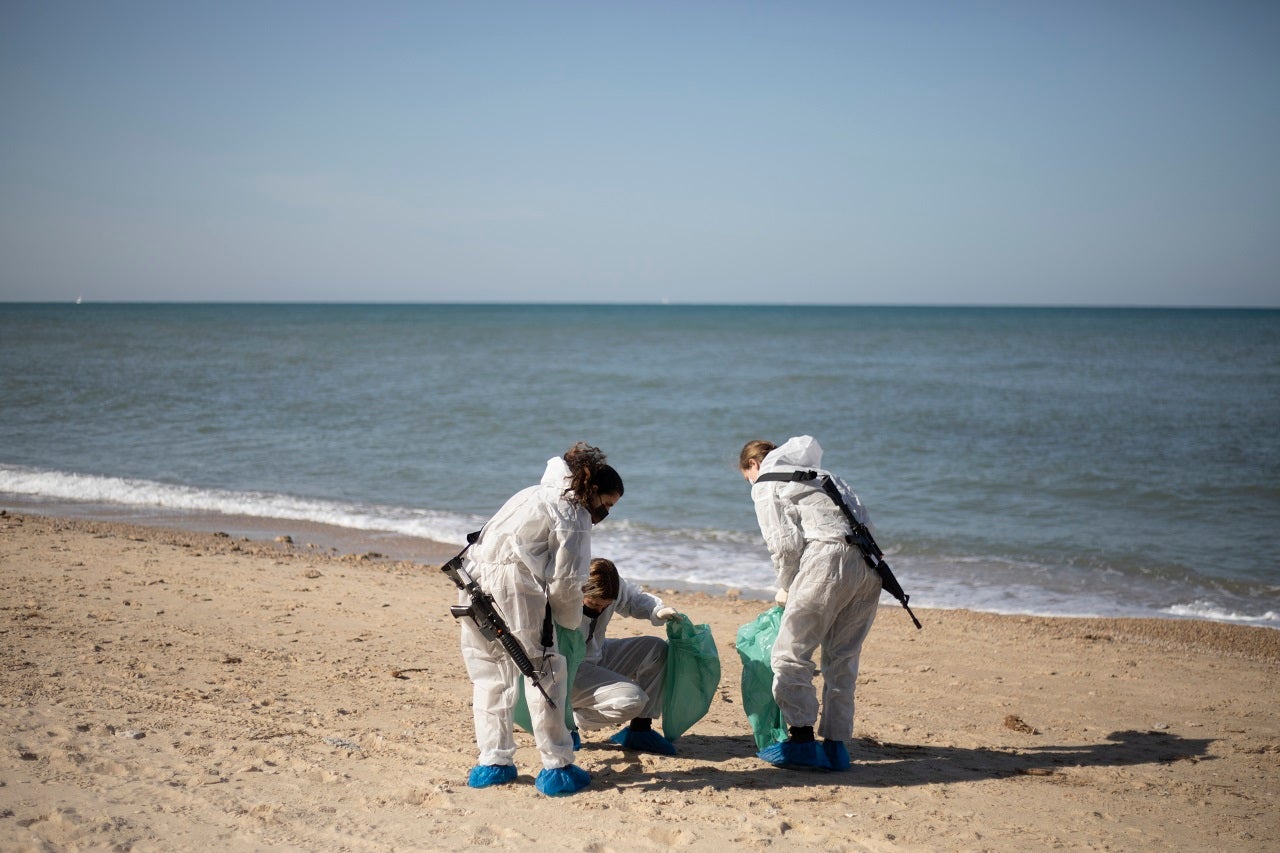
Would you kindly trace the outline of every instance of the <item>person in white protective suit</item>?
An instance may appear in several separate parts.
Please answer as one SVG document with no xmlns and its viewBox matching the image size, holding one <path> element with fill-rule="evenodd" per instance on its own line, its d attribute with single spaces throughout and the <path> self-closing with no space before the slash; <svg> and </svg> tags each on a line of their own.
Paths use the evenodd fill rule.
<svg viewBox="0 0 1280 853">
<path fill-rule="evenodd" d="M 488 594 L 540 674 L 539 681 L 558 706 L 552 709 L 530 678 L 523 684 L 535 741 L 544 766 L 534 783 L 539 791 L 552 796 L 576 793 L 590 784 L 591 775 L 574 764 L 573 741 L 565 722 L 566 661 L 556 648 L 548 619 L 568 628 L 578 628 L 582 617 L 582 590 L 589 568 L 591 526 L 602 521 L 623 494 L 622 480 L 599 449 L 580 442 L 560 457 L 549 459 L 540 484 L 522 490 L 507 501 L 465 552 L 464 569 Z M 473 685 L 473 711 L 479 758 L 467 781 L 476 789 L 512 782 L 517 778 L 513 718 L 520 670 L 499 644 L 484 637 L 471 619 L 460 619 L 462 656 Z M 460 593 L 460 603 L 467 604 L 466 593 Z"/>
<path fill-rule="evenodd" d="M 879 575 L 868 566 L 858 548 L 849 542 L 850 524 L 837 504 L 824 492 L 819 479 L 789 482 L 758 479 L 768 472 L 814 471 L 831 478 L 858 522 L 869 524 L 865 507 L 844 481 L 821 468 L 822 448 L 812 436 L 798 436 L 777 447 L 766 441 L 749 441 L 740 452 L 739 466 L 745 479 L 752 484 L 751 492 L 759 525 L 777 573 L 777 601 L 784 609 L 772 654 L 773 696 L 788 727 L 789 737 L 760 751 L 759 757 L 778 766 L 846 770 L 851 766 L 846 744 L 853 734 L 854 696 L 862 646 L 877 613 L 881 584 Z M 821 646 L 823 689 L 820 723 L 817 693 L 813 681 L 816 670 L 814 652 Z M 822 744 L 815 741 L 815 725 Z"/>
<path fill-rule="evenodd" d="M 666 640 L 655 635 L 616 639 L 606 639 L 607 627 L 615 614 L 648 621 L 656 626 L 679 616 L 674 608 L 664 605 L 661 599 L 620 577 L 612 561 L 597 557 L 591 561 L 588 581 L 583 588 L 582 612 L 584 617 L 580 630 L 586 638 L 585 655 L 575 674 L 571 694 L 575 724 L 583 731 L 597 730 L 624 722 L 629 724 L 609 739 L 626 749 L 674 756 L 676 749 L 672 743 L 652 728 L 652 720 L 662 712 L 668 646 Z"/>
</svg>

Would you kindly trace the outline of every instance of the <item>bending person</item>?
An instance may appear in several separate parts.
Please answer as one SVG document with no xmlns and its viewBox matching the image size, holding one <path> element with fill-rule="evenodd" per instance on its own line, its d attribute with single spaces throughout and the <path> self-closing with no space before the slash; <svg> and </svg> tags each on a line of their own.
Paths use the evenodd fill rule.
<svg viewBox="0 0 1280 853">
<path fill-rule="evenodd" d="M 676 749 L 672 743 L 652 728 L 653 719 L 661 715 L 668 645 L 665 639 L 653 635 L 609 640 L 605 635 L 610 621 L 615 613 L 661 625 L 679 615 L 674 608 L 664 605 L 660 598 L 621 578 L 614 564 L 605 558 L 591 560 L 589 578 L 582 591 L 582 631 L 586 638 L 586 654 L 576 672 L 572 688 L 572 704 L 575 722 L 580 729 L 589 732 L 628 721 L 628 726 L 609 739 L 627 749 L 674 756 Z"/>
<path fill-rule="evenodd" d="M 549 619 L 571 628 L 579 625 L 582 615 L 581 589 L 589 569 L 591 525 L 601 522 L 623 494 L 622 480 L 599 449 L 579 442 L 562 456 L 550 459 L 539 485 L 528 487 L 510 498 L 484 528 L 465 554 L 464 569 L 493 599 L 515 637 L 544 677 L 542 681 L 559 708 L 552 708 L 529 679 L 524 685 L 535 742 L 544 766 L 535 783 L 540 792 L 550 795 L 573 794 L 590 784 L 590 774 L 573 764 L 573 742 L 564 720 L 566 662 L 556 649 Z M 461 619 L 461 652 L 473 685 L 473 711 L 479 758 L 467 781 L 471 787 L 482 788 L 516 780 L 513 711 L 521 672 L 498 643 L 486 639 L 470 619 Z"/>
<path fill-rule="evenodd" d="M 779 590 L 777 601 L 785 607 L 771 656 L 774 698 L 788 727 L 789 738 L 763 749 L 758 756 L 776 765 L 845 770 L 851 766 L 845 742 L 852 738 L 855 690 L 862 646 L 877 613 L 881 580 L 849 538 L 852 532 L 843 511 L 822 488 L 820 477 L 829 476 L 858 522 L 866 524 L 868 514 L 858 498 L 841 479 L 820 468 L 822 449 L 812 436 L 793 437 L 780 447 L 761 440 L 749 442 L 741 449 L 739 467 L 749 483 L 759 525 L 776 569 Z M 824 683 L 820 721 L 817 694 L 813 682 L 815 671 L 814 654 L 820 645 Z M 762 474 L 786 475 L 794 471 L 816 471 L 818 479 L 791 481 L 762 478 Z M 823 744 L 815 742 L 815 725 Z"/>
</svg>

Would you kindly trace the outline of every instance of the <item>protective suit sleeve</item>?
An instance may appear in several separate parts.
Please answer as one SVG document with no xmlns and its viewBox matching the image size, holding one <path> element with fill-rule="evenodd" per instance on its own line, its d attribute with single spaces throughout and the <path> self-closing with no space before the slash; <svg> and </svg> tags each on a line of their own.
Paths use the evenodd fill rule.
<svg viewBox="0 0 1280 853">
<path fill-rule="evenodd" d="M 752 495 L 760 528 L 773 562 L 779 587 L 788 590 L 797 571 L 804 546 L 804 531 L 800 524 L 799 514 L 793 505 L 781 499 L 778 495 L 777 485 L 773 483 L 762 483 L 753 488 Z"/>
<path fill-rule="evenodd" d="M 615 611 L 631 618 L 646 619 L 656 626 L 665 624 L 665 620 L 657 618 L 656 612 L 664 606 L 662 599 L 621 578 L 619 598 L 615 605 Z"/>
<path fill-rule="evenodd" d="M 590 560 L 590 536 L 589 527 L 581 529 L 570 526 L 555 525 L 551 531 L 549 561 L 550 576 L 546 579 L 549 601 L 554 621 L 565 628 L 575 629 L 579 627 L 583 619 L 582 608 L 583 603 L 582 586 L 587 578 Z"/>
</svg>

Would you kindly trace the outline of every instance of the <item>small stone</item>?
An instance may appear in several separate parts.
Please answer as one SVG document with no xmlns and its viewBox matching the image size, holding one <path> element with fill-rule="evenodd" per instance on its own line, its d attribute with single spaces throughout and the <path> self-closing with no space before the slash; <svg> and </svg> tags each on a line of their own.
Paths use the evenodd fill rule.
<svg viewBox="0 0 1280 853">
<path fill-rule="evenodd" d="M 352 751 L 363 751 L 361 746 L 350 739 L 338 737 L 325 738 L 324 742 L 329 745 L 335 747 L 345 749 Z"/>
</svg>

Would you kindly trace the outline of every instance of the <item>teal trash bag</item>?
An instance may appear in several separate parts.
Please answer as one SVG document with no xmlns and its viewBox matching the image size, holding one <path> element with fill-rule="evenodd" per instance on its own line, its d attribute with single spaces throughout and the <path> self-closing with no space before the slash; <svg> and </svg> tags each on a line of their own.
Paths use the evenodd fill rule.
<svg viewBox="0 0 1280 853">
<path fill-rule="evenodd" d="M 719 685 L 721 670 L 719 655 L 709 625 L 694 625 L 686 615 L 680 613 L 676 618 L 666 622 L 668 648 L 664 681 L 664 694 L 662 714 L 663 735 L 670 741 L 674 741 L 707 714 Z"/>
<path fill-rule="evenodd" d="M 738 632 L 735 646 L 743 664 L 742 686 L 743 706 L 753 731 L 758 749 L 762 750 L 774 743 L 785 741 L 789 733 L 772 693 L 773 673 L 770 660 L 773 647 L 778 634 L 783 608 L 776 606 L 765 611 L 752 622 L 742 626 Z"/>
<path fill-rule="evenodd" d="M 585 637 L 576 629 L 568 629 L 556 623 L 555 627 L 557 648 L 560 654 L 565 657 L 567 674 L 564 707 L 566 727 L 571 731 L 575 728 L 571 704 L 572 686 L 577 669 L 585 657 L 586 649 Z M 531 718 L 524 691 L 525 680 L 522 676 L 518 682 L 518 694 L 514 712 L 514 722 L 526 731 L 532 733 Z"/>
</svg>

